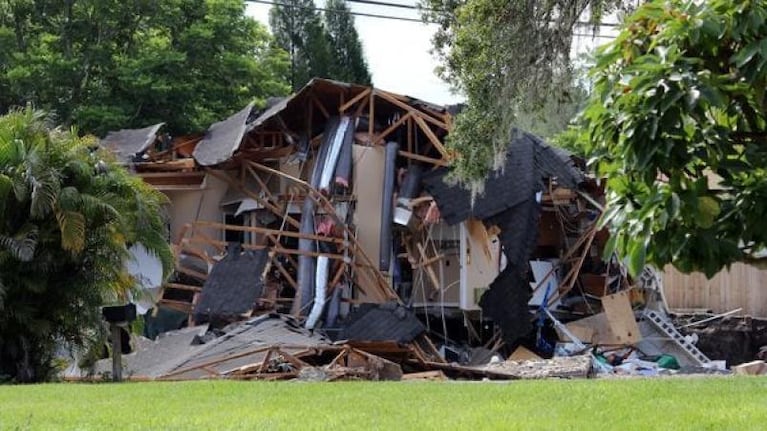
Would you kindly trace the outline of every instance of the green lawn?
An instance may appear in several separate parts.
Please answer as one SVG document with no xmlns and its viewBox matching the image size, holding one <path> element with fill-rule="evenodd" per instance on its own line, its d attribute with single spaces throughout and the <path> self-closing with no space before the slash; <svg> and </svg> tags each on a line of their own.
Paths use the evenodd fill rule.
<svg viewBox="0 0 767 431">
<path fill-rule="evenodd" d="M 249 430 L 362 429 L 409 430 L 478 429 L 501 430 L 517 429 L 652 430 L 767 430 L 767 378 L 678 378 L 643 380 L 556 380 L 503 383 L 460 382 L 394 383 L 342 382 L 337 383 L 261 382 L 232 382 L 216 381 L 108 384 L 53 384 L 30 386 L 0 386 L 0 429 L 65 430 Z"/>
</svg>

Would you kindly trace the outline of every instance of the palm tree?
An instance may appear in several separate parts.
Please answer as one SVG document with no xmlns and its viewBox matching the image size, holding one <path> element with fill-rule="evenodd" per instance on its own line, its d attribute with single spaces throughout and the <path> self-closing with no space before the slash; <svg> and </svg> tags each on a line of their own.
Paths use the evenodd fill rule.
<svg viewBox="0 0 767 431">
<path fill-rule="evenodd" d="M 168 275 L 172 268 L 172 255 L 166 240 L 162 208 L 165 202 L 164 196 L 130 174 L 96 146 L 93 138 L 80 138 L 74 130 L 65 131 L 53 128 L 44 113 L 28 108 L 0 117 L 0 374 L 18 381 L 38 381 L 48 378 L 52 371 L 51 359 L 57 342 L 65 341 L 74 345 L 85 346 L 100 323 L 99 305 L 126 297 L 136 285 L 124 266 L 130 245 L 139 243 L 159 257 Z"/>
</svg>

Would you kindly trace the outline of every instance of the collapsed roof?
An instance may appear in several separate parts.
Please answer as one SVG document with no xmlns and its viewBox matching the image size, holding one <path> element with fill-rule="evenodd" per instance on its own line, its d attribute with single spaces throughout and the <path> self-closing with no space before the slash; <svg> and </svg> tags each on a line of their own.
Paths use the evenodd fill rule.
<svg viewBox="0 0 767 431">
<path fill-rule="evenodd" d="M 600 313 L 602 299 L 631 285 L 617 260 L 600 256 L 607 236 L 595 226 L 599 210 L 590 204 L 603 198 L 603 189 L 576 166 L 571 155 L 526 132 L 514 129 L 503 166 L 491 172 L 479 196 L 450 181 L 447 168 L 453 156 L 444 145 L 453 123 L 450 109 L 374 88 L 316 78 L 292 96 L 275 100 L 261 112 L 252 105 L 211 126 L 204 136 L 180 137 L 159 149 L 146 139 L 127 150 L 142 155 L 128 160 L 139 175 L 169 195 L 176 268 L 175 278 L 165 284 L 160 305 L 189 314 L 191 323 L 225 322 L 273 313 L 290 314 L 307 329 L 355 343 L 389 341 L 408 351 L 422 344 L 424 333 L 436 337 L 445 349 L 461 344 L 513 351 L 521 344 L 551 356 L 549 344 L 535 344 L 555 331 L 531 312 L 552 311 L 571 319 Z M 432 365 L 446 372 L 467 372 L 442 365 Z M 436 315 L 443 321 L 438 325 L 429 325 Z M 579 193 L 592 196 L 585 201 Z"/>
<path fill-rule="evenodd" d="M 155 141 L 160 128 L 166 123 L 160 123 L 140 129 L 125 129 L 108 133 L 98 144 L 103 147 L 108 149 L 114 153 L 120 161 L 126 162 L 130 161 L 133 157 L 147 150 Z"/>
</svg>

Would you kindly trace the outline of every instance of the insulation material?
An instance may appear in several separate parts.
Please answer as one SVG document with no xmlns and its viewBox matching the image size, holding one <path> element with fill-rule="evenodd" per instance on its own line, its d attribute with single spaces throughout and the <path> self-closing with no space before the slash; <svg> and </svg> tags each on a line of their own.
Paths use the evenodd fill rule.
<svg viewBox="0 0 767 431">
<path fill-rule="evenodd" d="M 350 128 L 351 120 L 348 116 L 343 116 L 333 134 L 333 137 L 328 152 L 319 182 L 318 187 L 320 191 L 327 192 L 329 188 L 333 174 L 336 170 L 336 166 L 343 146 L 345 142 Z"/>
<path fill-rule="evenodd" d="M 203 286 L 198 303 L 193 307 L 196 322 L 237 320 L 252 310 L 256 301 L 261 295 L 263 288 L 262 274 L 268 258 L 268 251 L 264 249 L 251 252 L 241 253 L 239 243 L 229 247 L 228 254 L 220 261 L 214 265 Z"/>
<path fill-rule="evenodd" d="M 334 181 L 336 185 L 345 188 L 349 188 L 350 184 L 352 169 L 352 149 L 354 133 L 354 122 L 351 123 L 344 137 L 343 145 L 340 152 L 335 175 L 335 179 Z"/>
<path fill-rule="evenodd" d="M 323 311 L 326 301 L 327 286 L 328 282 L 329 260 L 327 257 L 322 256 L 317 258 L 317 268 L 315 286 L 315 292 L 313 305 L 305 324 L 306 329 L 314 329 Z"/>
<path fill-rule="evenodd" d="M 303 254 L 298 256 L 298 271 L 297 280 L 299 291 L 293 305 L 293 312 L 297 314 L 306 309 L 311 302 L 314 294 L 316 277 L 316 258 L 309 255 Z M 319 183 L 331 141 L 338 124 L 337 119 L 333 118 L 328 123 L 325 130 L 325 139 L 316 155 L 309 184 L 316 188 Z M 314 199 L 305 199 L 303 203 L 300 230 L 300 234 L 310 235 L 315 233 L 315 221 L 314 214 L 316 205 Z M 298 242 L 298 249 L 304 252 L 311 252 L 316 251 L 316 242 L 307 238 L 300 238 Z"/>
</svg>

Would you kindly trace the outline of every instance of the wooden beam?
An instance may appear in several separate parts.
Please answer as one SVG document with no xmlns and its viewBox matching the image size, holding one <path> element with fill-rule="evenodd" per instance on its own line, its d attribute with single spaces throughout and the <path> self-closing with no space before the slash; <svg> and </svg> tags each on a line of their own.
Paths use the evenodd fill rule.
<svg viewBox="0 0 767 431">
<path fill-rule="evenodd" d="M 171 309 L 184 313 L 191 313 L 192 309 L 192 304 L 187 302 L 172 300 L 164 299 L 160 299 L 157 303 Z"/>
<path fill-rule="evenodd" d="M 428 275 L 434 286 L 434 291 L 441 291 L 440 281 L 430 263 L 424 266 L 424 267 Z M 421 243 L 417 243 L 417 248 L 420 255 L 420 262 L 427 262 L 429 259 L 427 255 L 425 247 Z"/>
<path fill-rule="evenodd" d="M 284 214 L 282 209 L 249 190 L 240 182 L 234 180 L 227 175 L 218 172 L 212 169 L 205 170 L 212 175 L 227 182 L 229 185 L 233 186 L 242 192 L 247 196 L 255 200 L 260 204 L 271 211 L 276 215 L 281 217 L 285 217 L 287 222 L 296 228 L 300 228 L 300 223 L 296 220 L 288 215 Z"/>
<path fill-rule="evenodd" d="M 443 122 L 433 117 L 427 113 L 409 105 L 401 101 L 387 93 L 383 92 L 378 92 L 377 95 L 392 104 L 406 111 L 415 113 L 417 117 L 420 117 L 433 124 L 447 131 L 447 125 Z"/>
<path fill-rule="evenodd" d="M 346 259 L 344 255 L 338 254 L 306 251 L 295 249 L 287 249 L 282 247 L 262 245 L 242 244 L 241 247 L 245 250 L 260 250 L 267 249 L 278 253 L 287 254 L 302 255 L 314 257 L 326 257 L 330 259 L 342 260 Z M 200 238 L 188 238 L 183 241 L 190 243 L 207 244 L 215 244 L 226 245 L 226 241 L 208 240 Z M 182 272 L 179 268 L 177 271 Z M 180 268 L 185 270 L 185 268 Z M 201 273 L 196 273 L 201 275 Z"/>
<path fill-rule="evenodd" d="M 405 151 L 401 150 L 397 153 L 402 156 L 410 159 L 434 164 L 440 166 L 449 166 L 449 162 L 445 160 L 441 159 L 437 159 Z"/>
<path fill-rule="evenodd" d="M 409 117 L 407 121 L 407 152 L 412 153 L 414 153 L 413 144 L 413 122 L 412 118 Z"/>
<path fill-rule="evenodd" d="M 398 120 L 393 123 L 382 132 L 376 136 L 371 140 L 371 144 L 376 145 L 378 144 L 378 142 L 383 140 L 406 121 L 408 121 L 413 114 L 410 111 L 403 116 L 401 116 Z"/>
<path fill-rule="evenodd" d="M 347 102 L 343 104 L 339 107 L 339 113 L 343 114 L 348 109 L 366 97 L 372 92 L 372 88 L 367 88 L 356 96 Z"/>
<path fill-rule="evenodd" d="M 421 261 L 411 268 L 415 269 L 423 267 L 430 265 L 435 262 L 442 260 L 445 256 L 444 254 L 440 254 L 433 257 Z"/>
<path fill-rule="evenodd" d="M 414 119 L 416 123 L 423 132 L 438 151 L 439 151 L 443 158 L 448 158 L 449 154 L 439 139 L 436 135 L 426 123 L 421 116 L 415 116 Z"/>
<path fill-rule="evenodd" d="M 225 230 L 244 232 L 259 233 L 267 235 L 280 235 L 289 237 L 334 243 L 343 245 L 345 242 L 342 238 L 338 238 L 311 234 L 303 234 L 298 232 L 253 226 L 228 225 L 221 223 L 209 221 L 195 221 L 194 225 L 201 227 L 215 228 Z"/>
<path fill-rule="evenodd" d="M 166 283 L 163 285 L 163 289 L 169 288 L 174 289 L 183 290 L 188 291 L 199 292 L 203 289 L 199 286 L 193 286 L 184 284 L 174 283 Z"/>
<path fill-rule="evenodd" d="M 321 203 L 325 207 L 328 214 L 333 218 L 337 225 L 343 228 L 353 247 L 354 255 L 362 258 L 363 262 L 367 265 L 373 265 L 370 259 L 358 243 L 354 234 L 346 223 L 338 217 L 333 206 L 327 198 L 305 181 L 280 171 L 268 167 L 255 162 L 249 162 L 254 168 L 266 171 L 284 177 L 305 188 L 309 193 L 311 197 Z M 374 271 L 378 284 L 379 289 L 386 299 L 395 299 L 401 303 L 401 299 L 394 291 L 383 276 L 379 270 Z"/>
<path fill-rule="evenodd" d="M 317 98 L 313 95 L 311 97 L 312 102 L 323 115 L 327 120 L 330 116 L 327 110 Z"/>
<path fill-rule="evenodd" d="M 244 171 L 250 174 L 254 178 L 261 188 L 263 192 L 267 195 L 267 199 L 274 202 L 275 200 L 272 194 L 267 185 L 260 177 L 251 167 L 245 165 L 241 165 L 244 167 Z"/>
<path fill-rule="evenodd" d="M 274 261 L 273 261 L 278 270 L 286 279 L 291 286 L 296 291 L 298 291 L 298 285 L 296 281 L 292 276 L 282 264 L 282 263 L 275 259 Z"/>
<path fill-rule="evenodd" d="M 365 107 L 369 105 L 369 99 L 373 96 L 369 94 L 368 95 L 364 100 L 359 103 L 355 111 L 353 116 L 356 117 L 360 117 L 361 114 Z"/>
<path fill-rule="evenodd" d="M 564 297 L 574 286 L 578 278 L 578 275 L 587 255 L 589 255 L 591 245 L 598 231 L 596 222 L 594 224 L 586 235 L 587 240 L 586 241 L 582 252 L 578 259 L 577 263 L 573 266 L 568 274 L 560 287 L 560 288 L 554 291 L 555 295 L 550 296 L 547 306 L 551 306 L 558 298 Z"/>
<path fill-rule="evenodd" d="M 368 114 L 369 122 L 368 131 L 369 139 L 372 139 L 374 133 L 375 111 L 375 107 L 374 100 L 377 93 L 375 90 L 372 90 L 369 99 L 369 116 Z"/>
<path fill-rule="evenodd" d="M 207 280 L 208 275 L 197 271 L 192 270 L 182 267 L 176 267 L 174 271 L 178 272 L 203 280 Z"/>
<path fill-rule="evenodd" d="M 339 283 L 344 271 L 346 268 L 346 264 L 343 262 L 341 262 L 338 269 L 335 274 L 331 281 L 330 287 L 330 291 L 334 290 L 336 285 Z"/>
</svg>

